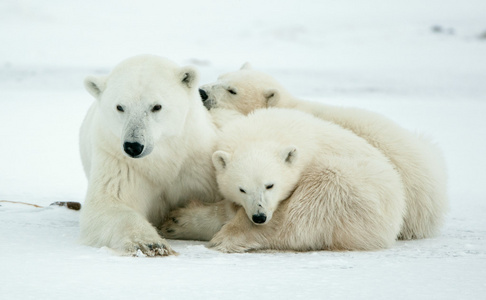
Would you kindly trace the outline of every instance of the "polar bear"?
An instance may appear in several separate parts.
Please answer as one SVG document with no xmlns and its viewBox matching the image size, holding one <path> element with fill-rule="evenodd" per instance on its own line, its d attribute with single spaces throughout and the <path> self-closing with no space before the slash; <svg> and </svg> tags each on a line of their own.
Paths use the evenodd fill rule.
<svg viewBox="0 0 486 300">
<path fill-rule="evenodd" d="M 85 79 L 85 87 L 96 100 L 87 113 L 80 131 L 80 147 L 82 162 L 88 181 L 88 189 L 80 220 L 81 240 L 84 244 L 99 247 L 106 246 L 122 254 L 151 256 L 175 254 L 164 238 L 160 236 L 155 227 L 161 223 L 170 209 L 184 205 L 188 200 L 195 198 L 209 202 L 220 200 L 211 158 L 217 135 L 217 130 L 208 112 L 201 103 L 198 93 L 198 73 L 191 67 L 181 67 L 164 58 L 150 55 L 141 55 L 124 60 L 107 76 L 90 76 Z"/>
<path fill-rule="evenodd" d="M 215 83 L 205 85 L 200 88 L 200 94 L 205 106 L 212 111 L 216 108 L 227 110 L 235 110 L 246 115 L 257 108 L 276 107 L 291 108 L 310 113 L 321 119 L 330 121 L 350 130 L 367 141 L 389 158 L 399 173 L 405 185 L 407 204 L 407 211 L 402 229 L 399 235 L 399 239 L 427 238 L 438 234 L 448 207 L 446 184 L 447 179 L 445 163 L 441 151 L 427 139 L 411 133 L 383 116 L 366 110 L 353 108 L 338 107 L 300 100 L 294 97 L 287 91 L 272 77 L 264 73 L 254 70 L 247 62 L 240 70 L 221 75 Z"/>
<path fill-rule="evenodd" d="M 386 248 L 394 243 L 401 229 L 406 208 L 403 184 L 398 173 L 386 157 L 363 139 L 335 124 L 321 120 L 309 114 L 290 109 L 272 108 L 257 111 L 224 126 L 215 152 L 212 158 L 216 169 L 218 186 L 225 199 L 236 204 L 231 210 L 220 210 L 218 214 L 227 214 L 229 219 L 209 243 L 210 247 L 225 252 L 240 252 L 269 249 L 302 251 L 317 250 L 372 250 Z M 206 223 L 210 223 L 212 219 L 206 219 Z"/>
</svg>

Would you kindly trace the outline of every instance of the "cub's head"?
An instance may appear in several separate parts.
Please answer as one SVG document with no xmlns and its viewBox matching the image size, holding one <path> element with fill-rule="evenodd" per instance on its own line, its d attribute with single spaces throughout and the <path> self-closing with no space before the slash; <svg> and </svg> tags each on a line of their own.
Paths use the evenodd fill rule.
<svg viewBox="0 0 486 300">
<path fill-rule="evenodd" d="M 271 219 L 280 202 L 288 198 L 293 191 L 300 175 L 293 167 L 297 159 L 297 150 L 294 146 L 266 148 L 267 144 L 259 145 L 255 144 L 250 147 L 239 148 L 232 153 L 221 151 L 216 151 L 212 157 L 213 163 L 217 171 L 217 179 L 220 190 L 225 198 L 242 206 L 245 210 L 248 217 L 254 224 L 261 225 L 268 223 Z"/>
<path fill-rule="evenodd" d="M 180 67 L 168 60 L 160 57 L 149 55 L 141 55 L 126 60 L 121 63 L 107 76 L 88 76 L 85 80 L 85 87 L 97 100 L 100 126 L 104 129 L 109 130 L 118 141 L 123 152 L 131 158 L 141 158 L 151 153 L 158 141 L 174 136 L 181 135 L 186 121 L 186 116 L 193 105 L 197 105 L 197 72 L 190 67 Z"/>
<path fill-rule="evenodd" d="M 241 113 L 246 114 L 256 109 L 276 106 L 281 98 L 281 94 L 285 92 L 283 88 L 277 81 L 267 74 L 253 70 L 247 62 L 240 70 L 221 75 L 216 82 L 201 86 L 199 91 L 202 101 L 207 109 L 220 108 L 235 110 Z"/>
</svg>

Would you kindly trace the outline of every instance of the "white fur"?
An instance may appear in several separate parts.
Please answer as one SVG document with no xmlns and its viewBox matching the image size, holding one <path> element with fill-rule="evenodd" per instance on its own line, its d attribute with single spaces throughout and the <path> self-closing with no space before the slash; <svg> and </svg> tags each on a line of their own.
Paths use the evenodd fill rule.
<svg viewBox="0 0 486 300">
<path fill-rule="evenodd" d="M 88 112 L 81 128 L 80 141 L 81 158 L 88 180 L 88 190 L 81 217 L 81 238 L 83 243 L 96 247 L 107 246 L 126 254 L 135 255 L 139 250 L 146 255 L 165 255 L 174 253 L 166 242 L 158 233 L 154 226 L 160 225 L 170 209 L 184 204 L 194 198 L 209 202 L 220 199 L 215 180 L 211 157 L 216 136 L 216 129 L 207 111 L 200 102 L 197 92 L 197 72 L 189 67 L 180 67 L 168 60 L 157 56 L 142 55 L 128 59 L 119 64 L 108 76 L 88 77 L 85 81 L 86 88 L 96 99 Z M 134 142 L 144 145 L 143 152 L 134 159 L 124 152 L 124 142 Z M 162 106 L 160 110 L 153 110 L 158 105 Z M 123 112 L 116 109 L 122 106 Z"/>
<path fill-rule="evenodd" d="M 385 156 L 361 138 L 349 131 L 329 122 L 325 122 L 308 114 L 292 110 L 275 108 L 256 111 L 225 126 L 213 158 L 216 169 L 219 188 L 225 199 L 242 206 L 244 212 L 237 212 L 235 217 L 226 223 L 210 242 L 210 246 L 221 251 L 228 252 L 269 249 L 306 251 L 326 249 L 371 250 L 389 247 L 396 240 L 401 228 L 405 211 L 404 188 L 399 175 Z M 267 216 L 264 222 L 250 221 L 256 216 Z"/>
<path fill-rule="evenodd" d="M 216 108 L 236 111 L 247 114 L 255 109 L 275 106 L 295 109 L 310 113 L 321 119 L 330 121 L 350 130 L 370 143 L 388 157 L 398 171 L 405 186 L 407 206 L 407 211 L 404 223 L 399 238 L 406 239 L 431 237 L 437 234 L 443 222 L 444 216 L 449 207 L 446 192 L 446 170 L 441 151 L 427 139 L 413 134 L 381 115 L 361 109 L 337 107 L 300 100 L 295 98 L 270 76 L 264 73 L 253 70 L 249 64 L 245 64 L 241 70 L 221 75 L 215 83 L 205 85 L 201 87 L 207 94 L 208 98 L 204 103 L 206 107 L 212 110 Z"/>
</svg>

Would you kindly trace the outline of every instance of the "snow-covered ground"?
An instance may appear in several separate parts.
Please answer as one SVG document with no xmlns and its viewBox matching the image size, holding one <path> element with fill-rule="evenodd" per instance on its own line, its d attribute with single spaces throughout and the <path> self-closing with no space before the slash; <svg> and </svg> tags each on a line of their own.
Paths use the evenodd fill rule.
<svg viewBox="0 0 486 300">
<path fill-rule="evenodd" d="M 383 113 L 410 130 L 424 132 L 433 137 L 443 149 L 449 168 L 451 209 L 441 235 L 432 239 L 399 242 L 390 249 L 374 252 L 336 252 L 223 254 L 207 249 L 202 242 L 170 241 L 180 256 L 148 259 L 115 256 L 108 250 L 78 245 L 79 213 L 62 208 L 38 208 L 16 204 L 0 203 L 0 299 L 250 299 L 486 299 L 486 54 L 486 4 L 484 0 L 328 1 L 195 1 L 120 1 L 2 0 L 0 5 L 0 199 L 47 205 L 56 201 L 83 201 L 86 184 L 78 152 L 77 130 L 92 99 L 82 88 L 85 75 L 106 73 L 123 58 L 142 53 L 152 53 L 168 57 L 181 64 L 193 64 L 199 68 L 203 83 L 213 81 L 220 73 L 237 69 L 244 61 L 251 61 L 254 67 L 273 74 L 298 97 L 332 104 L 361 107 Z"/>
</svg>

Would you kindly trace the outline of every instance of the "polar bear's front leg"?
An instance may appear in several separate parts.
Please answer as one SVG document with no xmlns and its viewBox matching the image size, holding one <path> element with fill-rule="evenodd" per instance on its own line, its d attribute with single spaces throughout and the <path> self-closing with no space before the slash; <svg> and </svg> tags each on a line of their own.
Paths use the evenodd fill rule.
<svg viewBox="0 0 486 300">
<path fill-rule="evenodd" d="M 261 250 L 270 248 L 270 240 L 276 236 L 277 232 L 276 227 L 280 223 L 279 218 L 274 217 L 270 223 L 265 225 L 255 225 L 249 220 L 244 209 L 240 208 L 233 219 L 226 224 L 210 241 L 208 247 L 226 253 L 237 253 L 246 252 L 252 250 Z"/>
<path fill-rule="evenodd" d="M 144 213 L 158 200 L 155 188 L 142 178 L 123 169 L 127 166 L 118 166 L 117 175 L 102 173 L 109 168 L 105 165 L 97 170 L 93 170 L 89 180 L 87 197 L 81 213 L 80 225 L 81 229 L 81 241 L 85 244 L 97 247 L 109 247 L 125 255 L 163 256 L 176 254 L 170 247 L 166 240 L 160 236 L 154 226 L 150 224 Z"/>
<path fill-rule="evenodd" d="M 87 200 L 82 210 L 81 217 L 81 238 L 83 243 L 89 245 L 99 247 L 106 246 L 115 250 L 123 255 L 130 255 L 135 256 L 141 254 L 148 256 L 165 256 L 175 254 L 166 240 L 160 237 L 154 227 L 141 215 L 125 205 L 121 204 L 111 203 L 101 205 L 97 204 L 92 204 Z"/>
<path fill-rule="evenodd" d="M 160 228 L 160 233 L 165 237 L 171 239 L 196 240 L 208 241 L 220 230 L 223 225 L 233 218 L 237 210 L 237 206 L 230 202 L 224 200 L 214 203 L 204 203 L 197 200 L 194 200 L 185 207 L 176 209 L 170 212 L 169 216 Z"/>
</svg>

